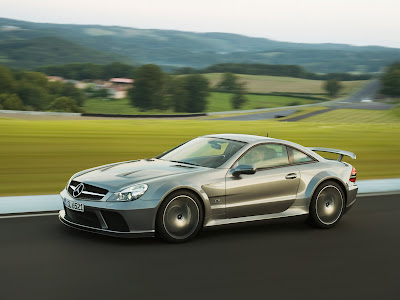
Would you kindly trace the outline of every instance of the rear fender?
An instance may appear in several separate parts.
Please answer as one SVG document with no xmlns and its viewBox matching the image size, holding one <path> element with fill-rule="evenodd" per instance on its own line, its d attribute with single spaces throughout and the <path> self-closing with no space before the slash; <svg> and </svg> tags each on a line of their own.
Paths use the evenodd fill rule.
<svg viewBox="0 0 400 300">
<path fill-rule="evenodd" d="M 308 199 L 308 205 L 310 204 L 312 196 L 319 185 L 323 182 L 331 179 L 340 183 L 340 184 L 344 189 L 343 193 L 347 194 L 346 185 L 334 172 L 328 171 L 322 171 L 314 176 L 310 181 L 305 191 L 305 198 Z M 346 197 L 346 195 L 343 196 Z"/>
</svg>

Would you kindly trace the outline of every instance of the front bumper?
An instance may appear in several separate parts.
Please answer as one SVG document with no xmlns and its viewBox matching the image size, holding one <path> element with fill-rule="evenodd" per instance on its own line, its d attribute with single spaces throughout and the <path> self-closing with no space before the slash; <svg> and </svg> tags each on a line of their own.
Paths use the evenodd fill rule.
<svg viewBox="0 0 400 300">
<path fill-rule="evenodd" d="M 120 237 L 131 237 L 154 236 L 155 232 L 155 222 L 159 200 L 139 200 L 125 202 L 90 201 L 86 200 L 74 199 L 64 190 L 60 193 L 65 208 L 59 212 L 59 218 L 62 223 L 73 228 L 105 235 Z M 84 212 L 72 210 L 65 206 L 67 199 L 84 205 Z"/>
<path fill-rule="evenodd" d="M 59 220 L 64 224 L 70 227 L 81 230 L 89 232 L 116 237 L 124 237 L 128 238 L 141 237 L 153 237 L 155 234 L 154 230 L 144 231 L 129 231 L 125 232 L 121 231 L 116 231 L 104 228 L 99 228 L 76 223 L 69 219 L 69 218 L 66 214 L 66 210 L 60 210 L 59 213 Z"/>
</svg>

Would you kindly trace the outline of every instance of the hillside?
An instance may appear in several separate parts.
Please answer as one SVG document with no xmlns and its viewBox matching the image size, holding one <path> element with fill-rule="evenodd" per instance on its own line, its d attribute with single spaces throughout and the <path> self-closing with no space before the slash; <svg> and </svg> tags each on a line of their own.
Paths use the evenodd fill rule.
<svg viewBox="0 0 400 300">
<path fill-rule="evenodd" d="M 202 68 L 213 64 L 226 62 L 274 64 L 288 64 L 299 65 L 312 72 L 377 72 L 383 67 L 396 60 L 400 60 L 400 49 L 373 46 L 361 47 L 339 44 L 306 44 L 283 42 L 262 38 L 256 38 L 233 34 L 219 33 L 199 33 L 167 30 L 141 29 L 113 26 L 48 24 L 27 22 L 0 18 L 0 41 L 21 40 L 27 40 L 42 37 L 54 36 L 101 52 L 105 52 L 115 56 L 128 58 L 130 63 L 152 63 L 167 66 L 178 67 L 186 66 L 198 68 Z M 94 62 L 95 57 L 84 57 L 79 61 Z M 11 54 L 3 52 L 3 57 Z M 39 60 L 38 64 L 45 65 Z"/>
<path fill-rule="evenodd" d="M 33 68 L 45 65 L 49 65 L 62 64 L 76 62 L 90 62 L 102 64 L 117 61 L 131 62 L 129 60 L 119 55 L 115 55 L 91 49 L 69 41 L 54 37 L 39 37 L 37 38 L 22 40 L 6 40 L 0 41 L 0 64 L 12 67 L 23 68 Z"/>
</svg>

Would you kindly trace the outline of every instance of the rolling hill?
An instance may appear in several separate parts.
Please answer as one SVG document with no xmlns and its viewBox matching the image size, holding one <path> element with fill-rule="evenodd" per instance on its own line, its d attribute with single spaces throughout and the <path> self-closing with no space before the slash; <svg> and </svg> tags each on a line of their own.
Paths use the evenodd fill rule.
<svg viewBox="0 0 400 300">
<path fill-rule="evenodd" d="M 33 68 L 45 65 L 50 65 L 63 64 L 77 62 L 89 62 L 102 64 L 114 62 L 114 61 L 131 62 L 130 60 L 120 55 L 116 55 L 99 51 L 65 40 L 55 37 L 39 37 L 25 40 L 10 40 L 0 41 L 0 64 L 20 68 Z"/>
<path fill-rule="evenodd" d="M 239 63 L 284 64 L 300 65 L 309 71 L 325 73 L 334 72 L 378 72 L 383 67 L 395 61 L 400 59 L 400 49 L 375 46 L 362 47 L 340 44 L 305 44 L 274 41 L 269 39 L 249 37 L 240 35 L 223 33 L 201 33 L 166 30 L 129 28 L 116 26 L 82 25 L 75 25 L 36 23 L 0 18 L 0 63 L 12 66 L 36 67 L 55 63 L 45 59 L 36 59 L 34 54 L 45 53 L 47 48 L 48 55 L 60 64 L 74 60 L 81 62 L 107 63 L 110 59 L 139 64 L 150 63 L 172 67 L 187 67 L 203 68 L 212 64 L 228 62 Z M 58 39 L 57 44 L 70 43 L 68 51 L 62 52 L 60 48 L 55 52 L 51 46 L 54 42 L 54 36 Z M 34 52 L 30 61 L 22 62 L 25 56 L 17 54 L 28 49 Z M 42 39 L 42 49 L 38 50 L 37 39 Z M 43 39 L 48 39 L 53 42 L 45 43 Z M 22 41 L 29 42 L 27 47 Z M 37 46 L 29 45 L 30 42 Z"/>
</svg>

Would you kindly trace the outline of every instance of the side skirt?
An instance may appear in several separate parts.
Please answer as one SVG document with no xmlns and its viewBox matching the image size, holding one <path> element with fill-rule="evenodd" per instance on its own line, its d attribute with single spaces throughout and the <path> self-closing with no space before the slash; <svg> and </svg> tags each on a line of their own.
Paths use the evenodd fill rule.
<svg viewBox="0 0 400 300">
<path fill-rule="evenodd" d="M 240 223 L 255 221 L 259 221 L 264 220 L 280 218 L 288 217 L 297 216 L 308 214 L 308 210 L 300 208 L 290 208 L 285 211 L 280 213 L 262 215 L 254 216 L 240 217 L 236 218 L 222 219 L 210 219 L 204 226 L 204 227 L 208 227 L 222 225 Z"/>
</svg>

